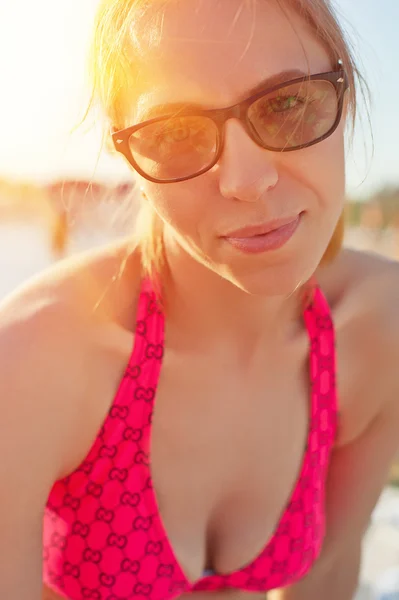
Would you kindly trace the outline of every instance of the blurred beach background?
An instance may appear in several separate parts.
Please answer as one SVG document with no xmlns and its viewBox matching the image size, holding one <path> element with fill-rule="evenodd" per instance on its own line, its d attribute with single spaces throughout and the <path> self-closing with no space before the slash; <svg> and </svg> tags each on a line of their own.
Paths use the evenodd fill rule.
<svg viewBox="0 0 399 600">
<path fill-rule="evenodd" d="M 136 192 L 132 175 L 122 160 L 110 154 L 103 147 L 101 114 L 94 110 L 84 124 L 76 128 L 85 112 L 90 93 L 86 65 L 87 48 L 97 0 L 14 0 L 0 5 L 0 163 L 0 301 L 31 276 L 69 256 L 128 234 L 136 213 Z M 399 1 L 392 0 L 337 0 L 336 4 L 371 90 L 370 114 L 374 141 L 370 134 L 366 106 L 362 102 L 353 142 L 347 147 L 347 170 L 346 245 L 399 259 L 399 78 L 392 66 L 399 55 L 397 24 L 399 20 Z M 376 585 L 388 568 L 399 567 L 399 461 L 393 466 L 387 486 L 374 513 L 365 541 L 360 599 L 377 599 Z"/>
</svg>

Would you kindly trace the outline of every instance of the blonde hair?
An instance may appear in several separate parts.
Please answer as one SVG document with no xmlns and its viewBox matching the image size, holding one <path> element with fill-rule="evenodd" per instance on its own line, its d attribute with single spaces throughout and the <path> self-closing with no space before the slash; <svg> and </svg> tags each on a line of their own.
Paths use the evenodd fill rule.
<svg viewBox="0 0 399 600">
<path fill-rule="evenodd" d="M 132 56 L 134 56 L 134 43 L 132 39 L 132 28 L 146 9 L 157 2 L 161 10 L 170 0 L 102 0 L 96 16 L 94 32 L 90 55 L 90 68 L 93 85 L 92 103 L 94 99 L 99 100 L 106 117 L 117 130 L 131 124 L 126 122 L 128 115 L 125 99 L 134 88 L 134 73 L 132 67 Z M 305 21 L 326 49 L 333 65 L 340 60 L 349 80 L 348 113 L 353 130 L 357 112 L 358 88 L 362 90 L 364 98 L 368 95 L 368 88 L 356 64 L 353 51 L 330 0 L 276 0 L 282 9 L 292 9 Z M 160 273 L 163 267 L 162 228 L 161 220 L 147 202 L 142 202 L 135 229 L 135 236 L 140 249 L 143 269 L 146 274 L 153 276 Z M 342 214 L 320 264 L 326 264 L 332 261 L 341 248 L 344 234 L 344 214 Z"/>
</svg>

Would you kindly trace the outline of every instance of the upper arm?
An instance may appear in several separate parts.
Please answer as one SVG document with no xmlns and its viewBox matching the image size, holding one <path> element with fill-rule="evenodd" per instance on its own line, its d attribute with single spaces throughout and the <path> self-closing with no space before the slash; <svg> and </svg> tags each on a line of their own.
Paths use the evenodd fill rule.
<svg viewBox="0 0 399 600">
<path fill-rule="evenodd" d="M 355 547 L 360 544 L 370 519 L 373 510 L 383 489 L 387 482 L 390 467 L 399 449 L 399 414 L 398 407 L 389 406 L 386 410 L 381 412 L 360 436 L 345 446 L 339 447 L 333 452 L 327 481 L 326 498 L 327 528 L 325 543 L 323 553 L 329 558 L 336 556 L 348 547 Z"/>
<path fill-rule="evenodd" d="M 17 291 L 0 306 L 0 597 L 9 600 L 39 600 L 42 596 L 42 533 L 43 511 L 54 482 L 71 472 L 83 461 L 107 413 L 131 350 L 131 338 L 109 317 L 112 307 L 126 298 L 131 304 L 132 284 L 122 288 L 123 278 L 110 285 L 127 252 L 122 245 L 121 250 L 104 258 L 92 257 L 87 263 L 69 262 Z M 136 259 L 131 269 L 136 274 Z"/>
<path fill-rule="evenodd" d="M 302 581 L 284 590 L 279 590 L 270 597 L 274 600 L 315 600 L 319 598 L 337 598 L 348 599 L 353 597 L 357 586 L 360 567 L 362 539 L 369 522 L 372 512 L 387 481 L 390 467 L 399 449 L 399 376 L 394 365 L 395 349 L 399 344 L 399 336 L 391 348 L 392 352 L 391 357 L 383 372 L 374 373 L 374 385 L 370 384 L 369 388 L 370 397 L 359 397 L 358 410 L 362 410 L 362 402 L 367 404 L 373 394 L 379 394 L 379 409 L 374 416 L 358 435 L 350 436 L 334 449 L 332 453 L 326 483 L 326 531 L 321 555 L 311 571 Z M 364 379 L 371 368 L 365 370 Z"/>
<path fill-rule="evenodd" d="M 2 314 L 2 322 L 0 326 L 0 478 L 0 596 L 12 600 L 39 600 L 41 591 L 41 547 L 42 513 L 49 489 L 51 476 L 49 468 L 49 462 L 44 455 L 46 446 L 44 429 L 42 425 L 42 411 L 43 403 L 38 403 L 40 391 L 44 391 L 43 387 L 38 386 L 38 375 L 32 367 L 37 366 L 37 360 L 29 349 L 31 341 L 23 335 L 9 317 Z"/>
<path fill-rule="evenodd" d="M 74 430 L 74 397 L 65 386 L 64 359 L 59 341 L 63 333 L 66 338 L 68 325 L 55 305 L 29 301 L 23 298 L 18 298 L 0 307 L 0 553 L 0 597 L 10 600 L 40 600 L 42 590 L 42 530 L 43 512 L 51 487 L 65 466 L 68 450 L 68 438 Z"/>
<path fill-rule="evenodd" d="M 349 365 L 356 364 L 356 369 L 347 369 L 352 375 L 353 382 L 349 398 L 343 399 L 341 410 L 342 425 L 337 447 L 332 454 L 327 483 L 326 499 L 327 503 L 327 533 L 325 543 L 325 554 L 336 554 L 349 544 L 359 544 L 367 527 L 374 507 L 388 479 L 389 471 L 399 449 L 399 265 L 395 263 L 379 265 L 379 271 L 368 278 L 364 285 L 358 285 L 357 324 L 351 332 L 350 355 L 345 355 Z"/>
</svg>

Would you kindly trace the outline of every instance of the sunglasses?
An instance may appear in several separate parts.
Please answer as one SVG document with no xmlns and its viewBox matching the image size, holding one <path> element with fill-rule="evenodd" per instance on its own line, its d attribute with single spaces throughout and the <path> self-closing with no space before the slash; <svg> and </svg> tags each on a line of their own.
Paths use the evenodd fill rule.
<svg viewBox="0 0 399 600">
<path fill-rule="evenodd" d="M 269 87 L 230 107 L 206 110 L 190 107 L 180 109 L 171 114 L 153 118 L 119 131 L 113 129 L 111 133 L 115 149 L 123 154 L 132 167 L 147 180 L 157 183 L 174 183 L 194 178 L 210 170 L 219 160 L 223 152 L 225 124 L 231 118 L 239 120 L 252 140 L 260 147 L 273 152 L 289 152 L 309 147 L 324 140 L 336 130 L 342 118 L 344 95 L 349 86 L 345 70 L 338 70 L 302 77 Z"/>
</svg>

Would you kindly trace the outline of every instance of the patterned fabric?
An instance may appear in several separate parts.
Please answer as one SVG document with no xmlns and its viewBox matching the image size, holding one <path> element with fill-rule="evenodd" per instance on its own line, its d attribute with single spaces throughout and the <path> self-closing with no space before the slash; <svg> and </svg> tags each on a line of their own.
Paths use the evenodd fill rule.
<svg viewBox="0 0 399 600">
<path fill-rule="evenodd" d="M 189 591 L 232 589 L 263 592 L 295 582 L 308 572 L 321 550 L 325 525 L 324 505 L 325 481 L 329 458 L 335 435 L 337 410 L 336 401 L 334 331 L 328 305 L 319 288 L 315 288 L 313 299 L 303 313 L 310 340 L 310 371 L 311 385 L 310 422 L 307 445 L 299 477 L 274 534 L 260 554 L 248 566 L 228 575 L 210 574 L 193 583 L 188 580 L 174 554 L 161 520 L 151 480 L 149 450 L 154 401 L 164 350 L 164 318 L 149 282 L 145 281 L 140 295 L 134 349 L 112 407 L 85 461 L 73 474 L 55 484 L 49 497 L 44 519 L 44 582 L 57 592 L 73 600 L 171 600 Z"/>
</svg>

